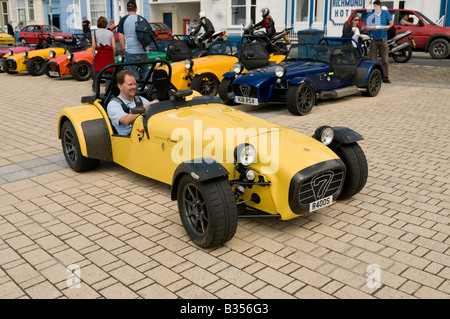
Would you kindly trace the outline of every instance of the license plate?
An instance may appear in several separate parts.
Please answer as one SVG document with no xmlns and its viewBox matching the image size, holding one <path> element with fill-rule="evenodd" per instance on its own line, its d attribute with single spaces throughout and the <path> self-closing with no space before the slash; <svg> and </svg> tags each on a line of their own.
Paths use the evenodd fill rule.
<svg viewBox="0 0 450 319">
<path fill-rule="evenodd" d="M 322 199 L 320 199 L 311 203 L 310 204 L 309 211 L 311 212 L 327 206 L 330 206 L 332 203 L 332 197 L 334 196 L 329 196 Z"/>
<path fill-rule="evenodd" d="M 222 38 L 224 41 L 227 40 L 227 36 L 225 35 L 223 35 Z"/>
<path fill-rule="evenodd" d="M 59 73 L 54 71 L 49 71 L 49 75 L 51 76 L 55 76 L 59 77 Z"/>
<path fill-rule="evenodd" d="M 284 38 L 287 42 L 289 39 L 288 35 L 284 35 Z"/>
<path fill-rule="evenodd" d="M 254 105 L 258 105 L 258 99 L 256 98 L 249 97 L 235 96 L 235 101 L 236 103 L 247 104 Z"/>
<path fill-rule="evenodd" d="M 416 47 L 416 44 L 414 39 L 411 39 L 412 46 L 415 47 Z"/>
</svg>

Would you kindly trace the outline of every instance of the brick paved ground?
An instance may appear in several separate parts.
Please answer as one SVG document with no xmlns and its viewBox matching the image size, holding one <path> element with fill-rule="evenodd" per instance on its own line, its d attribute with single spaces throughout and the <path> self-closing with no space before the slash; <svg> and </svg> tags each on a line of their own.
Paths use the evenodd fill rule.
<svg viewBox="0 0 450 319">
<path fill-rule="evenodd" d="M 79 104 L 81 95 L 89 95 L 90 83 L 66 79 L 0 74 L 1 91 L 0 144 L 0 298 L 450 298 L 450 144 L 447 137 L 450 127 L 450 90 L 447 73 L 444 81 L 435 76 L 439 69 L 394 65 L 391 72 L 392 84 L 384 86 L 376 98 L 354 97 L 320 103 L 308 117 L 294 117 L 285 109 L 269 106 L 256 109 L 244 106 L 239 108 L 309 134 L 320 125 L 348 126 L 360 132 L 366 139 L 360 143 L 369 161 L 369 177 L 365 188 L 355 197 L 301 218 L 288 221 L 269 219 L 240 219 L 236 236 L 224 246 L 213 250 L 202 250 L 190 242 L 180 222 L 175 202 L 171 201 L 168 187 L 130 172 L 112 163 L 103 163 L 97 170 L 80 174 L 73 172 L 65 163 L 56 131 L 58 111 L 66 106 Z M 367 286 L 368 265 L 380 266 L 381 288 Z M 76 267 L 81 270 L 81 288 L 68 288 L 69 270 Z"/>
</svg>

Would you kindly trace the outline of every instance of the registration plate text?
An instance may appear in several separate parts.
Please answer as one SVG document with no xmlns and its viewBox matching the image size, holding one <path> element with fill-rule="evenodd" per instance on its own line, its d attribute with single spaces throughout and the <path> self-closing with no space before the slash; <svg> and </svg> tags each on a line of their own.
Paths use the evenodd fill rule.
<svg viewBox="0 0 450 319">
<path fill-rule="evenodd" d="M 333 203 L 332 198 L 334 196 L 329 196 L 324 198 L 323 198 L 310 203 L 309 211 L 311 212 L 327 206 L 329 206 Z"/>
<path fill-rule="evenodd" d="M 254 105 L 258 105 L 258 100 L 257 98 L 247 97 L 239 96 L 235 96 L 235 101 L 236 103 L 247 104 Z"/>
</svg>

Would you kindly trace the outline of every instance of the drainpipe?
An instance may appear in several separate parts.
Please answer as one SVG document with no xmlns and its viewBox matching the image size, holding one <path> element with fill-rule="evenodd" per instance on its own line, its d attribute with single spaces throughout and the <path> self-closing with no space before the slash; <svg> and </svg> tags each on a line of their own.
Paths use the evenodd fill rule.
<svg viewBox="0 0 450 319">
<path fill-rule="evenodd" d="M 52 2 L 53 1 L 49 0 L 49 5 L 50 15 L 50 19 L 51 33 L 53 39 L 54 37 L 53 23 L 52 8 Z"/>
</svg>

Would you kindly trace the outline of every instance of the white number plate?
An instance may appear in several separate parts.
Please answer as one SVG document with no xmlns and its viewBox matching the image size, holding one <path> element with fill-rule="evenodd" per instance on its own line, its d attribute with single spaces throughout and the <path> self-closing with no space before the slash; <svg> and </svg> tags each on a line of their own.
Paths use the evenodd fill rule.
<svg viewBox="0 0 450 319">
<path fill-rule="evenodd" d="M 249 97 L 235 96 L 235 101 L 236 103 L 247 104 L 254 105 L 258 105 L 258 99 L 256 98 Z"/>
<path fill-rule="evenodd" d="M 310 203 L 309 211 L 311 212 L 324 207 L 329 206 L 333 203 L 332 198 L 334 196 L 329 196 L 322 199 L 320 199 L 314 202 Z"/>
<path fill-rule="evenodd" d="M 49 71 L 49 75 L 51 76 L 55 76 L 59 77 L 59 73 L 54 71 Z"/>
</svg>

